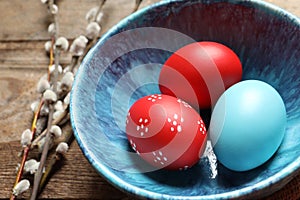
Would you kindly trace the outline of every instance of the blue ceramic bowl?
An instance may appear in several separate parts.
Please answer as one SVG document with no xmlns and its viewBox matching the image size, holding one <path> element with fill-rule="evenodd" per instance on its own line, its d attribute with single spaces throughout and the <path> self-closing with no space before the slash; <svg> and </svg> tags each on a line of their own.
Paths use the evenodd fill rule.
<svg viewBox="0 0 300 200">
<path fill-rule="evenodd" d="M 164 1 L 141 10 L 123 20 L 102 37 L 93 49 L 88 53 L 78 71 L 74 84 L 71 97 L 71 120 L 76 138 L 85 156 L 96 170 L 111 183 L 122 190 L 140 197 L 159 199 L 214 199 L 247 198 L 251 199 L 264 196 L 274 192 L 282 187 L 300 171 L 300 64 L 300 20 L 283 10 L 270 4 L 257 0 L 202 0 L 186 1 L 174 0 Z M 124 131 L 125 118 L 130 105 L 140 97 L 159 92 L 157 81 L 159 71 L 162 65 L 171 54 L 179 48 L 191 42 L 204 40 L 215 41 L 224 44 L 233 49 L 240 58 L 243 65 L 243 79 L 257 79 L 267 82 L 277 89 L 284 101 L 287 110 L 288 124 L 283 142 L 274 156 L 265 164 L 253 170 L 240 173 L 231 171 L 219 164 L 217 178 L 211 178 L 207 159 L 203 158 L 192 168 L 186 171 L 173 172 L 162 170 L 154 170 L 138 158 L 130 149 Z"/>
</svg>

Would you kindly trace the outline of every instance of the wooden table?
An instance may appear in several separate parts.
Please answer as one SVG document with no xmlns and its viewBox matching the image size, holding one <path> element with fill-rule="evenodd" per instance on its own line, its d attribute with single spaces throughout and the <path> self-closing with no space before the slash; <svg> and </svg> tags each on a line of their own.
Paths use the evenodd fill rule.
<svg viewBox="0 0 300 200">
<path fill-rule="evenodd" d="M 50 22 L 46 7 L 38 0 L 2 0 L 0 3 L 0 128 L 0 198 L 4 199 L 9 197 L 11 189 L 13 185 L 16 173 L 15 169 L 20 160 L 17 155 L 20 150 L 20 136 L 23 130 L 30 127 L 32 116 L 30 104 L 39 97 L 35 91 L 38 79 L 46 72 L 46 68 L 48 64 L 48 58 L 44 50 L 44 42 L 50 39 L 47 31 L 47 27 Z M 56 172 L 47 185 L 40 197 L 46 199 L 132 199 L 128 195 L 116 189 L 103 179 L 96 172 L 89 164 L 80 150 L 76 142 L 73 142 L 64 162 L 60 170 Z M 59 11 L 60 35 L 65 36 L 71 41 L 79 35 L 85 32 L 85 28 L 87 24 L 85 20 L 85 15 L 87 11 L 98 4 L 98 0 L 62 0 L 58 1 Z M 102 34 L 131 12 L 134 6 L 134 0 L 108 0 L 104 6 L 104 13 Z M 296 199 L 300 198 L 300 174 L 281 190 L 270 196 L 266 199 Z M 299 17 L 300 15 L 300 7 L 299 0 L 266 0 L 287 10 Z M 60 64 L 65 65 L 69 63 L 71 56 L 68 54 L 64 54 Z M 141 7 L 151 4 L 159 0 L 144 0 Z M 30 195 L 27 191 L 22 197 L 26 198 Z"/>
</svg>

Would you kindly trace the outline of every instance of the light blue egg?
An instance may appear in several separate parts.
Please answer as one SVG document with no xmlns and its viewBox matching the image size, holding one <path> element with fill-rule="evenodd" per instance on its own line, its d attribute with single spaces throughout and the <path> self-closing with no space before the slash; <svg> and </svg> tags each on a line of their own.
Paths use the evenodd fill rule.
<svg viewBox="0 0 300 200">
<path fill-rule="evenodd" d="M 256 80 L 248 80 L 237 83 L 224 92 L 217 102 L 213 110 L 211 120 L 209 133 L 214 147 L 215 153 L 219 161 L 226 167 L 235 171 L 243 171 L 250 170 L 259 166 L 269 160 L 279 147 L 283 139 L 287 121 L 285 105 L 279 93 L 271 86 L 264 82 Z"/>
</svg>

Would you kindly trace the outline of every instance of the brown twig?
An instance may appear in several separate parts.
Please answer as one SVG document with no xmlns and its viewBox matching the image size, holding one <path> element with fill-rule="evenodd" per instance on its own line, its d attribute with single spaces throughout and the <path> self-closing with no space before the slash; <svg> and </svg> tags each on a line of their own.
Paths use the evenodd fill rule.
<svg viewBox="0 0 300 200">
<path fill-rule="evenodd" d="M 48 153 L 51 139 L 52 136 L 50 132 L 50 128 L 52 125 L 52 120 L 54 109 L 53 104 L 49 104 L 49 114 L 47 127 L 47 131 L 46 138 L 43 150 L 41 157 L 39 166 L 37 171 L 34 177 L 34 183 L 32 193 L 30 199 L 31 200 L 35 200 L 38 194 L 39 190 L 39 186 L 40 182 L 43 172 L 43 168 L 44 168 Z"/>
<path fill-rule="evenodd" d="M 50 160 L 48 166 L 46 171 L 45 169 L 45 171 L 40 181 L 40 182 L 39 186 L 38 191 L 42 191 L 42 188 L 43 190 L 45 186 L 54 170 L 56 165 L 57 165 L 58 161 L 61 161 L 63 158 L 61 154 L 55 154 Z"/>
<path fill-rule="evenodd" d="M 52 83 L 53 83 L 53 90 L 56 94 L 57 93 L 57 89 L 58 69 L 59 64 L 60 50 L 57 48 L 56 47 L 55 54 L 55 60 L 54 58 L 55 66 L 54 75 Z"/>
<path fill-rule="evenodd" d="M 132 12 L 133 13 L 137 11 L 139 7 L 143 0 L 136 0 L 135 2 L 135 6 Z"/>
<path fill-rule="evenodd" d="M 107 0 L 102 0 L 100 3 L 100 4 L 95 15 L 94 21 L 96 21 L 97 17 L 100 13 L 106 1 Z"/>
<path fill-rule="evenodd" d="M 44 188 L 49 179 L 50 175 L 51 175 L 55 168 L 55 167 L 59 161 L 60 161 L 65 157 L 60 153 L 55 153 L 55 154 L 51 159 L 49 162 L 49 164 L 46 169 L 45 172 L 42 177 L 41 182 L 40 180 L 39 191 L 40 191 Z M 65 142 L 69 144 L 69 146 L 73 139 L 73 133 L 72 129 L 67 131 L 66 131 L 64 135 L 66 136 L 59 142 Z"/>
<path fill-rule="evenodd" d="M 51 55 L 49 55 L 49 59 L 48 74 L 48 81 L 50 81 L 51 77 L 51 72 L 50 68 L 51 68 L 54 62 L 54 57 L 53 50 L 55 39 L 53 36 L 51 39 L 51 46 L 49 54 Z"/>
</svg>

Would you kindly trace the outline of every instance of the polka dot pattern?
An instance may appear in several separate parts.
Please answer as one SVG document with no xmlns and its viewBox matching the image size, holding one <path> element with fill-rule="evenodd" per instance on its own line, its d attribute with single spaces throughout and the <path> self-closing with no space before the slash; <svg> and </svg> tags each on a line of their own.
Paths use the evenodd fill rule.
<svg viewBox="0 0 300 200">
<path fill-rule="evenodd" d="M 139 125 L 136 126 L 136 130 L 139 134 L 141 137 L 142 137 L 149 132 L 149 127 L 147 127 L 147 125 L 149 121 L 147 118 L 139 118 L 139 122 L 138 120 Z"/>
<path fill-rule="evenodd" d="M 160 94 L 156 94 L 158 95 L 151 95 L 151 96 L 147 98 L 147 100 L 153 102 L 153 103 L 157 101 L 162 99 L 162 95 Z"/>
<path fill-rule="evenodd" d="M 177 133 L 183 132 L 182 131 L 182 127 L 181 123 L 185 122 L 184 121 L 184 118 L 182 117 L 181 116 L 179 120 L 179 116 L 178 114 L 174 114 L 172 117 L 168 117 L 167 120 L 167 122 L 169 122 L 171 126 L 170 129 L 171 132 L 174 132 L 176 129 Z"/>
<path fill-rule="evenodd" d="M 165 165 L 168 160 L 168 158 L 161 152 L 163 151 L 157 151 L 155 152 L 156 151 L 152 152 L 153 157 L 153 161 L 156 163 L 159 163 L 161 165 Z"/>
</svg>

